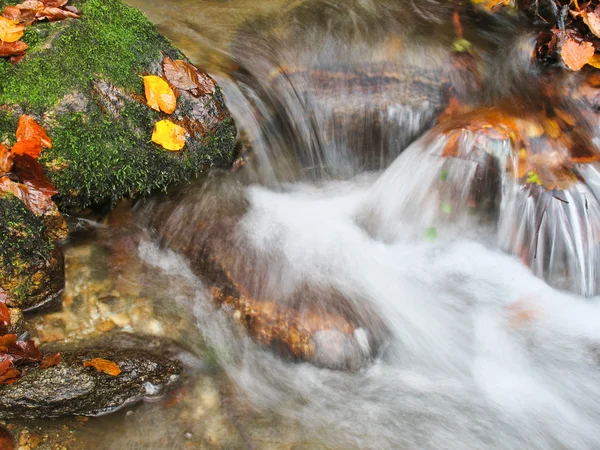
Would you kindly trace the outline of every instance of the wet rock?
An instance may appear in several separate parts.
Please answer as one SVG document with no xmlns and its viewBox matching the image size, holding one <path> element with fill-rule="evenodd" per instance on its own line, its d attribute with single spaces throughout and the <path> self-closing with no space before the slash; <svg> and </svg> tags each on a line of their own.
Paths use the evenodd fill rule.
<svg viewBox="0 0 600 450">
<path fill-rule="evenodd" d="M 63 255 L 56 242 L 56 238 L 62 236 L 62 232 L 55 233 L 60 227 L 51 230 L 44 222 L 44 218 L 34 215 L 20 200 L 9 194 L 0 193 L 0 286 L 8 293 L 9 301 L 9 306 L 20 308 L 24 311 L 29 311 L 52 304 L 58 298 L 64 287 L 64 266 Z M 60 221 L 56 215 L 52 220 Z"/>
<path fill-rule="evenodd" d="M 145 195 L 155 190 L 163 190 L 172 183 L 189 180 L 206 168 L 215 165 L 228 165 L 232 160 L 236 134 L 235 126 L 224 105 L 220 87 L 213 93 L 195 97 L 181 90 L 176 111 L 168 117 L 183 125 L 189 134 L 185 148 L 180 152 L 166 151 L 150 141 L 154 124 L 167 116 L 148 107 L 145 102 L 143 82 L 140 75 L 149 74 L 161 75 L 163 54 L 178 60 L 185 56 L 170 44 L 138 10 L 126 6 L 119 0 L 86 0 L 76 2 L 82 18 L 49 23 L 40 22 L 28 28 L 22 40 L 30 46 L 18 65 L 13 65 L 6 59 L 0 59 L 0 74 L 2 81 L 0 96 L 0 140 L 12 145 L 19 115 L 26 111 L 44 127 L 53 142 L 53 147 L 43 151 L 40 160 L 47 175 L 59 191 L 55 199 L 63 211 L 67 207 L 74 210 L 90 205 L 106 204 L 120 198 Z M 0 0 L 0 7 L 13 2 Z"/>
<path fill-rule="evenodd" d="M 26 368 L 23 377 L 16 384 L 0 386 L 0 419 L 28 419 L 66 416 L 67 415 L 98 415 L 112 412 L 126 405 L 145 399 L 159 396 L 175 384 L 181 373 L 181 367 L 177 362 L 144 350 L 128 349 L 114 350 L 103 348 L 61 351 L 62 360 L 58 365 L 42 370 L 36 367 Z M 122 372 L 117 376 L 108 375 L 90 367 L 84 367 L 83 363 L 94 358 L 101 358 L 116 362 Z"/>
</svg>

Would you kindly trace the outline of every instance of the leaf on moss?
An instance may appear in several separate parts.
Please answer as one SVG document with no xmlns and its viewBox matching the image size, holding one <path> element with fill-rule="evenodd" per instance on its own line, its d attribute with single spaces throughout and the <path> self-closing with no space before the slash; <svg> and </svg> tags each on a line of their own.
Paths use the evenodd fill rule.
<svg viewBox="0 0 600 450">
<path fill-rule="evenodd" d="M 589 62 L 594 55 L 595 52 L 594 45 L 590 42 L 585 41 L 579 42 L 569 35 L 561 48 L 561 56 L 566 66 L 573 71 L 579 71 Z"/>
<path fill-rule="evenodd" d="M 36 189 L 48 196 L 52 196 L 58 193 L 58 191 L 48 180 L 45 175 L 41 164 L 35 159 L 26 155 L 14 157 L 13 173 L 17 176 L 22 183 Z"/>
<path fill-rule="evenodd" d="M 25 52 L 28 47 L 23 41 L 11 42 L 13 43 L 5 42 L 0 42 L 0 57 L 15 56 L 21 55 Z"/>
<path fill-rule="evenodd" d="M 17 142 L 26 140 L 30 140 L 39 142 L 41 147 L 50 149 L 52 146 L 52 142 L 42 126 L 37 123 L 34 118 L 28 115 L 22 115 L 19 120 L 16 135 Z"/>
<path fill-rule="evenodd" d="M 11 149 L 11 154 L 14 158 L 15 155 L 27 155 L 33 158 L 37 158 L 42 151 L 42 147 L 39 141 L 28 139 L 26 140 L 18 141 Z"/>
<path fill-rule="evenodd" d="M 18 21 L 8 19 L 4 16 L 0 16 L 0 41 L 7 43 L 13 43 L 19 40 L 23 36 L 24 32 L 25 26 L 21 25 Z"/>
<path fill-rule="evenodd" d="M 166 149 L 172 151 L 178 151 L 184 148 L 186 142 L 185 131 L 182 127 L 168 120 L 163 120 L 156 123 L 152 135 L 152 141 Z"/>
<path fill-rule="evenodd" d="M 52 201 L 50 196 L 30 185 L 16 182 L 15 182 L 5 177 L 0 178 L 0 191 L 7 192 L 22 200 L 28 208 L 36 215 L 42 215 L 54 207 L 54 203 Z"/>
<path fill-rule="evenodd" d="M 194 65 L 182 60 L 173 60 L 166 55 L 163 61 L 163 68 L 164 76 L 170 84 L 178 89 L 190 91 L 196 96 L 208 94 L 214 94 L 215 90 L 215 83 L 207 74 L 200 72 Z"/>
<path fill-rule="evenodd" d="M 109 375 L 114 376 L 118 376 L 121 372 L 121 371 L 117 364 L 113 361 L 100 358 L 94 358 L 82 364 L 86 367 L 94 367 L 98 372 L 102 372 Z"/>
<path fill-rule="evenodd" d="M 152 75 L 148 76 L 144 76 L 143 78 L 147 103 L 152 109 L 170 114 L 174 112 L 176 108 L 176 98 L 175 94 L 167 82 L 161 77 Z"/>
<path fill-rule="evenodd" d="M 62 358 L 60 353 L 54 353 L 43 358 L 39 366 L 40 369 L 46 369 L 53 366 L 57 365 L 61 362 Z"/>
</svg>

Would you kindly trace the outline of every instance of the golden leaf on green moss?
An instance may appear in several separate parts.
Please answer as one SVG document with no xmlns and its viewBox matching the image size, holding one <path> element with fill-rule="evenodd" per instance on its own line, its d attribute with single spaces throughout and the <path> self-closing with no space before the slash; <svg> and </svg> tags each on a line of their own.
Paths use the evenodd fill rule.
<svg viewBox="0 0 600 450">
<path fill-rule="evenodd" d="M 166 149 L 172 151 L 178 151 L 184 148 L 186 140 L 185 129 L 178 125 L 168 120 L 163 120 L 156 123 L 152 135 L 152 141 Z"/>
<path fill-rule="evenodd" d="M 167 82 L 161 77 L 152 75 L 148 76 L 144 76 L 143 78 L 145 89 L 145 93 L 148 105 L 153 109 L 170 114 L 174 112 L 176 108 L 176 98 L 175 94 Z"/>
<path fill-rule="evenodd" d="M 16 42 L 23 36 L 25 27 L 18 22 L 6 18 L 0 15 L 0 41 L 10 43 Z"/>
</svg>

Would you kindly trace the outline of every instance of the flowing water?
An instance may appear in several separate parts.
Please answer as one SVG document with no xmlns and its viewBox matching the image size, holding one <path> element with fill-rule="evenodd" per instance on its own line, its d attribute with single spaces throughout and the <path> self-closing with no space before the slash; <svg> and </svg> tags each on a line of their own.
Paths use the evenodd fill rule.
<svg viewBox="0 0 600 450">
<path fill-rule="evenodd" d="M 462 136 L 460 151 L 486 150 L 475 159 L 443 158 L 452 124 L 431 128 L 452 94 L 486 107 L 516 102 L 510 113 L 529 118 L 532 105 L 543 101 L 539 72 L 529 59 L 533 35 L 511 16 L 485 19 L 464 15 L 465 35 L 481 52 L 479 81 L 452 66 L 453 6 L 443 2 L 378 1 L 268 2 L 181 0 L 167 3 L 132 0 L 217 78 L 249 152 L 244 168 L 233 174 L 214 174 L 170 197 L 150 200 L 136 207 L 137 221 L 146 230 L 136 255 L 154 274 L 139 281 L 148 290 L 168 294 L 166 311 L 188 325 L 174 337 L 188 342 L 200 339 L 213 353 L 219 375 L 251 407 L 238 420 L 257 415 L 290 424 L 291 437 L 273 425 L 270 443 L 241 434 L 240 442 L 228 444 L 218 435 L 213 446 L 260 448 L 470 449 L 474 448 L 600 449 L 600 307 L 598 294 L 598 168 L 592 164 L 578 167 L 579 182 L 568 190 L 546 193 L 541 186 L 524 187 L 504 171 L 496 169 L 515 154 L 507 140 L 484 141 Z M 210 239 L 226 242 L 229 260 L 242 262 L 259 294 L 294 308 L 330 313 L 340 310 L 338 298 L 360 326 L 354 337 L 363 356 L 360 369 L 347 373 L 284 359 L 250 339 L 223 310 L 213 306 L 201 275 L 194 271 L 193 255 Z M 557 99 L 583 114 L 594 114 L 582 101 Z M 597 144 L 594 117 L 583 125 L 592 146 Z M 206 426 L 206 415 L 185 423 L 191 433 Z M 150 419 L 132 424 L 140 435 L 157 425 Z M 211 222 L 220 233 L 198 233 L 198 223 Z M 543 151 L 563 152 L 559 141 L 545 141 Z M 151 448 L 140 436 L 124 445 Z M 555 76 L 562 86 L 573 81 L 573 77 Z M 336 341 L 335 332 L 319 339 Z M 186 249 L 182 256 L 170 247 Z"/>
</svg>

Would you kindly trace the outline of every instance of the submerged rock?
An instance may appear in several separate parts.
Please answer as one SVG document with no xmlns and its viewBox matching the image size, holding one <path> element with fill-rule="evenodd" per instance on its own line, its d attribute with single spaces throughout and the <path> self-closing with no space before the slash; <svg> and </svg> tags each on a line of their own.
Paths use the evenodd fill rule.
<svg viewBox="0 0 600 450">
<path fill-rule="evenodd" d="M 59 364 L 42 370 L 37 367 L 28 367 L 20 380 L 14 384 L 0 386 L 0 419 L 27 419 L 57 417 L 69 415 L 98 415 L 108 413 L 134 402 L 149 398 L 160 396 L 177 381 L 181 372 L 181 367 L 177 362 L 143 350 L 125 349 L 114 350 L 102 348 L 61 352 L 62 360 Z M 101 358 L 115 362 L 121 371 L 120 375 L 114 376 L 99 372 L 94 367 L 85 367 L 83 363 L 93 358 Z"/>
<path fill-rule="evenodd" d="M 24 113 L 32 115 L 47 131 L 53 142 L 52 149 L 44 150 L 40 159 L 47 175 L 60 192 L 54 198 L 62 209 L 69 206 L 80 207 L 165 189 L 171 183 L 189 180 L 208 166 L 228 164 L 232 158 L 236 134 L 235 126 L 224 105 L 220 89 L 195 97 L 181 90 L 175 112 L 167 116 L 148 107 L 145 102 L 142 74 L 161 75 L 163 55 L 182 60 L 184 55 L 170 44 L 139 11 L 126 6 L 118 0 L 85 0 L 75 3 L 82 13 L 81 18 L 49 23 L 39 22 L 27 28 L 23 41 L 30 46 L 21 61 L 14 65 L 6 59 L 0 59 L 0 140 L 12 145 L 19 115 Z M 185 148 L 179 152 L 168 152 L 150 141 L 154 124 L 167 117 L 187 129 L 188 135 Z M 0 8 L 15 2 L 0 0 Z"/>
<path fill-rule="evenodd" d="M 51 230 L 44 224 L 44 217 L 38 217 L 26 207 L 24 203 L 12 195 L 0 193 L 0 285 L 8 294 L 10 306 L 21 308 L 25 311 L 29 311 L 51 303 L 56 299 L 64 288 L 64 264 L 62 252 L 58 247 Z"/>
</svg>

